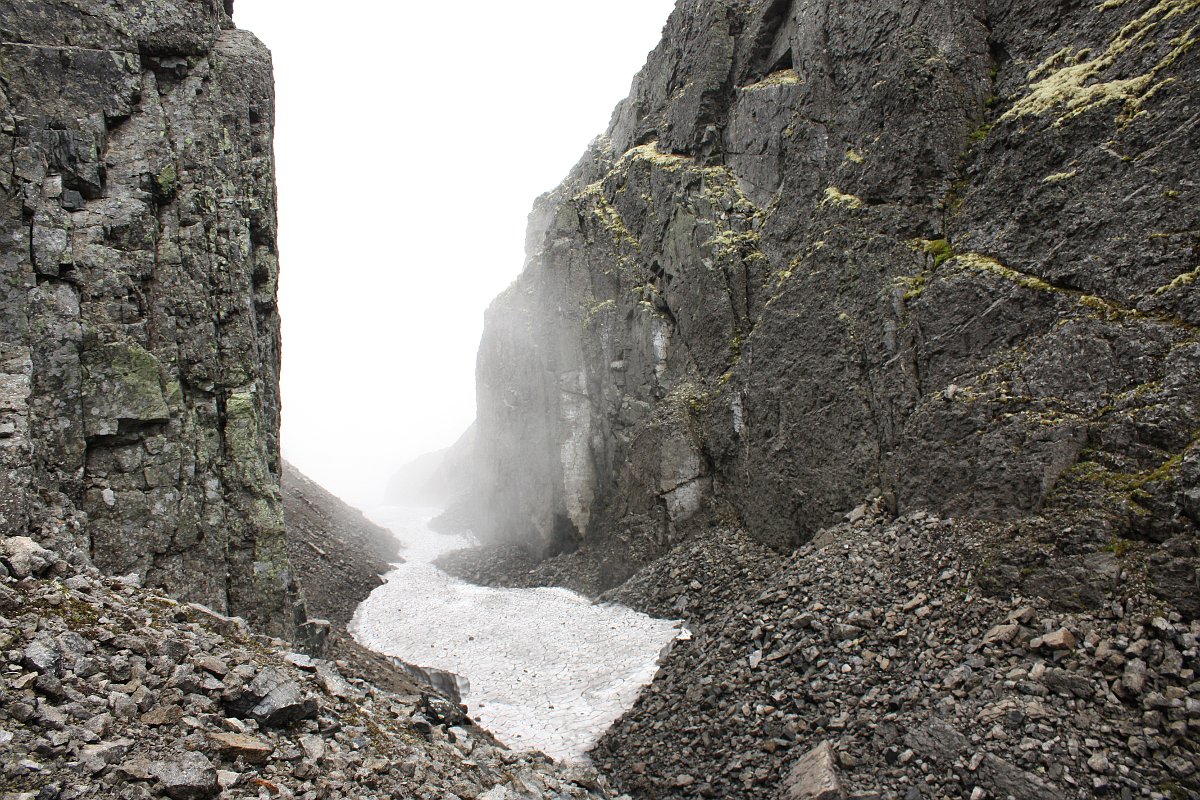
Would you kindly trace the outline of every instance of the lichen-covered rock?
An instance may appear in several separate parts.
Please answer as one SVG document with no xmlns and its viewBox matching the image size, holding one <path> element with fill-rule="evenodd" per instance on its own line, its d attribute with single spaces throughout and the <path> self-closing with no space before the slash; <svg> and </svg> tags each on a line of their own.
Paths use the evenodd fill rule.
<svg viewBox="0 0 1200 800">
<path fill-rule="evenodd" d="M 147 2 L 130 9 L 114 2 L 3 0 L 0 4 L 0 254 L 0 514 L 4 535 L 27 535 L 56 549 L 82 551 L 103 570 L 141 580 L 283 634 L 293 626 L 296 591 L 288 564 L 279 490 L 278 416 L 279 324 L 275 301 L 277 267 L 272 146 L 273 90 L 269 51 L 249 33 L 235 30 L 222 2 Z"/>
<path fill-rule="evenodd" d="M 1196 485 L 1200 472 L 1200 308 L 1196 300 L 1197 209 L 1193 98 L 1197 77 L 1196 4 L 1171 0 L 1074 4 L 974 2 L 952 4 L 682 0 L 610 126 L 564 183 L 538 203 L 531 218 L 525 270 L 489 312 L 478 364 L 476 529 L 490 540 L 517 541 L 544 555 L 578 548 L 651 555 L 713 523 L 742 527 L 761 542 L 786 551 L 873 495 L 894 512 L 924 507 L 958 515 L 1021 520 L 997 546 L 993 585 L 1049 595 L 1065 606 L 1094 606 L 1119 584 L 1113 550 L 1138 551 L 1154 590 L 1189 616 L 1196 614 Z"/>
</svg>

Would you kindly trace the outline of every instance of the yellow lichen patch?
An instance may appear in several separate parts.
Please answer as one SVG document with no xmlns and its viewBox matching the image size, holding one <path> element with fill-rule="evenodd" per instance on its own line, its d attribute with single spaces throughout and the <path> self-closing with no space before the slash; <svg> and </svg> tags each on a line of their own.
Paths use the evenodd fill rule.
<svg viewBox="0 0 1200 800">
<path fill-rule="evenodd" d="M 1137 313 L 1098 296 L 1086 294 L 1082 294 L 1077 298 L 1080 305 L 1094 312 L 1099 318 L 1110 321 L 1115 321 L 1120 319 L 1136 317 Z"/>
<path fill-rule="evenodd" d="M 712 248 L 720 256 L 737 256 L 749 250 L 757 250 L 761 235 L 756 231 L 738 232 L 731 230 L 725 230 L 717 233 L 705 242 L 705 246 Z"/>
<path fill-rule="evenodd" d="M 615 168 L 620 169 L 631 161 L 645 161 L 665 170 L 674 171 L 688 166 L 694 161 L 687 156 L 673 153 L 664 153 L 658 149 L 658 141 L 648 143 L 632 148 L 623 155 Z"/>
<path fill-rule="evenodd" d="M 1123 27 L 1100 56 L 1091 59 L 1087 49 L 1072 54 L 1069 48 L 1058 51 L 1029 74 L 1030 91 L 1000 118 L 1005 120 L 1046 114 L 1056 109 L 1065 109 L 1054 123 L 1059 125 L 1098 106 L 1113 102 L 1123 103 L 1123 117 L 1130 120 L 1140 112 L 1142 104 L 1174 79 L 1159 80 L 1158 76 L 1196 43 L 1197 25 L 1167 43 L 1173 48 L 1150 71 L 1140 75 L 1104 81 L 1100 79 L 1102 73 L 1112 67 L 1123 53 L 1137 46 L 1149 46 L 1145 41 L 1162 23 L 1200 7 L 1200 0 L 1161 0 L 1157 4 Z M 1115 7 L 1106 3 L 1100 9 Z"/>
<path fill-rule="evenodd" d="M 823 203 L 831 203 L 843 207 L 854 209 L 859 209 L 863 207 L 863 201 L 857 196 L 841 192 L 837 187 L 831 186 L 825 190 L 825 199 Z"/>
<path fill-rule="evenodd" d="M 618 210 L 603 196 L 599 195 L 594 198 L 593 214 L 599 221 L 601 225 L 612 237 L 615 244 L 619 247 L 623 244 L 628 244 L 635 250 L 640 250 L 640 242 L 628 229 Z"/>
<path fill-rule="evenodd" d="M 793 69 L 790 68 L 772 73 L 764 78 L 760 81 L 740 88 L 743 91 L 753 91 L 776 87 L 797 85 L 803 82 L 798 73 Z"/>
<path fill-rule="evenodd" d="M 585 308 L 583 323 L 584 327 L 591 327 L 598 316 L 615 310 L 616 304 L 614 300 L 608 299 L 591 305 Z"/>
<path fill-rule="evenodd" d="M 1103 11 L 1122 6 L 1128 3 L 1130 0 L 1106 0 L 1098 6 L 1094 10 Z"/>
<path fill-rule="evenodd" d="M 1169 283 L 1156 289 L 1154 293 L 1157 297 L 1171 291 L 1194 285 L 1200 277 L 1200 266 L 1195 269 L 1179 275 Z"/>
<path fill-rule="evenodd" d="M 1002 264 L 995 259 L 978 253 L 965 253 L 955 257 L 953 263 L 963 269 L 980 272 L 987 272 L 1031 290 L 1048 292 L 1054 291 L 1054 287 L 1043 279 L 1014 270 Z"/>
<path fill-rule="evenodd" d="M 929 272 L 922 272 L 917 275 L 905 275 L 897 276 L 893 281 L 893 287 L 903 291 L 903 299 L 907 301 L 916 299 L 921 296 L 925 289 L 928 281 Z"/>
<path fill-rule="evenodd" d="M 845 157 L 846 160 L 856 164 L 860 164 L 864 163 L 864 157 L 861 155 L 852 148 L 847 150 Z"/>
<path fill-rule="evenodd" d="M 1074 178 L 1078 173 L 1077 169 L 1069 171 L 1051 174 L 1042 179 L 1042 183 L 1056 183 L 1066 181 Z"/>
</svg>

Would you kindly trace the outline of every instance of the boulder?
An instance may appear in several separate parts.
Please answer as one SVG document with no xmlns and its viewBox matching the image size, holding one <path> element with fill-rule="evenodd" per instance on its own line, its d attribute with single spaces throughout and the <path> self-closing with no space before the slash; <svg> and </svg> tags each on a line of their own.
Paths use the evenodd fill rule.
<svg viewBox="0 0 1200 800">
<path fill-rule="evenodd" d="M 207 757 L 198 752 L 185 752 L 172 759 L 152 762 L 149 771 L 162 785 L 164 793 L 174 800 L 202 800 L 215 796 L 220 790 L 216 769 Z"/>
<path fill-rule="evenodd" d="M 832 747 L 828 741 L 824 741 L 803 756 L 794 766 L 783 783 L 781 791 L 778 796 L 782 800 L 841 800 L 846 796 L 837 770 L 836 759 Z"/>
</svg>

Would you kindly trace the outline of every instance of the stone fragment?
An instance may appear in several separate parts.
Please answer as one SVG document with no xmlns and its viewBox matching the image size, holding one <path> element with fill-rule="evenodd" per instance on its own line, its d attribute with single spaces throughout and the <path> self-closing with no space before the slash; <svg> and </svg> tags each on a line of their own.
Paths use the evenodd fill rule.
<svg viewBox="0 0 1200 800">
<path fill-rule="evenodd" d="M 228 666 L 224 660 L 210 656 L 201 656 L 194 659 L 195 666 L 208 672 L 218 677 L 223 677 L 228 671 Z"/>
<path fill-rule="evenodd" d="M 1058 630 L 1047 634 L 1041 637 L 1041 644 L 1042 648 L 1053 651 L 1074 650 L 1076 646 L 1077 642 L 1075 635 L 1064 627 Z"/>
<path fill-rule="evenodd" d="M 0 538 L 0 559 L 15 578 L 22 579 L 43 574 L 54 561 L 53 553 L 35 542 L 32 538 L 22 536 Z"/>
<path fill-rule="evenodd" d="M 79 758 L 82 765 L 90 774 L 97 774 L 107 767 L 123 759 L 133 745 L 133 740 L 123 738 L 113 741 L 90 745 L 86 745 L 81 749 Z"/>
<path fill-rule="evenodd" d="M 941 762 L 952 762 L 969 747 L 970 741 L 953 727 L 944 721 L 934 719 L 926 726 L 912 730 L 905 738 L 905 744 L 926 758 Z"/>
<path fill-rule="evenodd" d="M 235 733 L 219 732 L 214 732 L 209 734 L 210 739 L 221 753 L 230 759 L 241 758 L 248 763 L 255 764 L 266 763 L 274 751 L 274 746 L 255 737 Z"/>
<path fill-rule="evenodd" d="M 220 790 L 216 770 L 210 760 L 199 752 L 185 752 L 168 760 L 153 761 L 150 766 L 150 772 L 162 785 L 164 792 L 174 800 L 202 800 L 215 796 Z"/>
<path fill-rule="evenodd" d="M 22 665 L 41 674 L 57 674 L 61 667 L 62 655 L 52 641 L 40 637 L 28 645 L 23 652 Z"/>
<path fill-rule="evenodd" d="M 1015 639 L 1020 630 L 1020 626 L 1014 623 L 1008 623 L 995 626 L 988 631 L 985 635 L 982 642 L 984 645 L 1004 643 L 1010 643 Z"/>
<path fill-rule="evenodd" d="M 315 762 L 321 760 L 325 755 L 326 751 L 326 747 L 324 739 L 317 735 L 307 734 L 300 737 L 300 744 L 307 758 Z"/>
<path fill-rule="evenodd" d="M 331 696 L 341 699 L 352 699 L 362 696 L 360 692 L 353 687 L 346 681 L 331 663 L 318 660 L 316 668 L 317 679 L 326 692 Z"/>
<path fill-rule="evenodd" d="M 315 672 L 317 668 L 316 663 L 312 657 L 298 653 L 290 653 L 285 657 L 285 661 L 291 665 L 307 672 Z"/>
<path fill-rule="evenodd" d="M 784 800 L 843 800 L 845 793 L 838 773 L 834 751 L 828 741 L 824 741 L 804 755 L 792 768 L 783 782 L 780 797 Z"/>
<path fill-rule="evenodd" d="M 1147 664 L 1139 658 L 1134 658 L 1126 663 L 1121 680 L 1122 685 L 1127 692 L 1134 696 L 1140 696 L 1145 691 L 1148 671 Z"/>
<path fill-rule="evenodd" d="M 265 725 L 272 727 L 281 727 L 297 721 L 315 716 L 318 707 L 314 698 L 306 697 L 301 686 L 296 682 L 274 668 L 269 667 L 262 670 L 247 689 L 247 693 L 258 700 L 248 711 L 247 715 Z"/>
</svg>

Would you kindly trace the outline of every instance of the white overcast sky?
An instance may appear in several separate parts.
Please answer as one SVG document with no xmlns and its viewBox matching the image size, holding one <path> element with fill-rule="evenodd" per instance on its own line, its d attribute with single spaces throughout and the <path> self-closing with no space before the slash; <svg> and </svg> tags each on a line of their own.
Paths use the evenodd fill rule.
<svg viewBox="0 0 1200 800">
<path fill-rule="evenodd" d="M 303 471 L 345 499 L 368 506 L 378 501 L 390 472 L 413 457 L 450 444 L 474 419 L 474 366 L 485 306 L 521 271 L 526 217 L 536 196 L 557 185 L 600 132 L 658 39 L 674 0 L 515 0 L 511 2 L 401 3 L 347 0 L 334 4 L 310 0 L 236 0 L 234 18 L 239 27 L 255 32 L 273 51 L 277 99 L 275 143 L 279 200 L 283 334 L 283 453 Z"/>
</svg>

